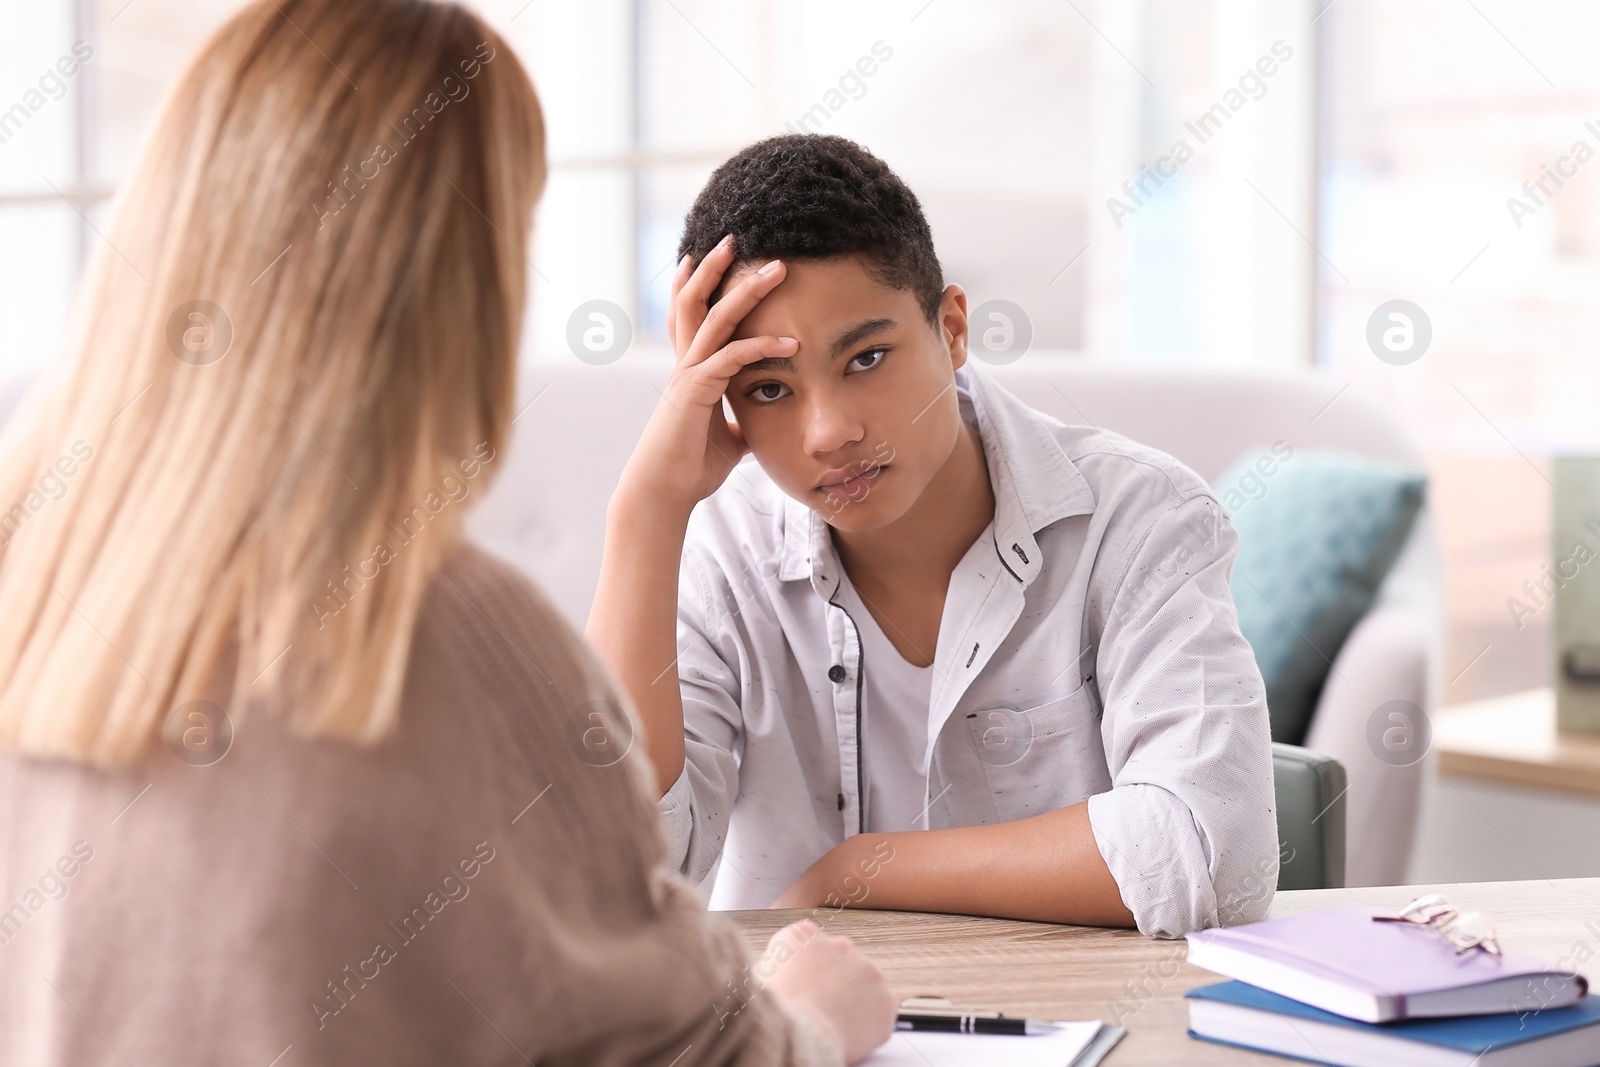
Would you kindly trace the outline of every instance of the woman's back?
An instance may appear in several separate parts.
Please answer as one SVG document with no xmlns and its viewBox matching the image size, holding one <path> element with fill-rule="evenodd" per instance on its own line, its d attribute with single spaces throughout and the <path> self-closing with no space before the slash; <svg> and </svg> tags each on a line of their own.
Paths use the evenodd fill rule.
<svg viewBox="0 0 1600 1067">
<path fill-rule="evenodd" d="M 256 1063 L 260 1064 L 665 1063 L 694 1045 L 693 1062 L 829 1062 L 835 1054 L 813 1035 L 810 1050 L 789 1047 L 802 1030 L 783 1020 L 769 997 L 738 1010 L 754 989 L 735 931 L 706 917 L 689 889 L 658 868 L 664 850 L 636 752 L 620 760 L 626 730 L 614 731 L 617 691 L 548 601 L 509 567 L 468 546 L 450 554 L 423 602 L 396 734 L 371 748 L 291 736 L 280 715 L 253 711 L 220 761 L 190 763 L 158 744 L 135 764 L 109 771 L 0 753 L 0 908 L 0 1062 L 19 1067 L 48 1064 Z"/>
</svg>

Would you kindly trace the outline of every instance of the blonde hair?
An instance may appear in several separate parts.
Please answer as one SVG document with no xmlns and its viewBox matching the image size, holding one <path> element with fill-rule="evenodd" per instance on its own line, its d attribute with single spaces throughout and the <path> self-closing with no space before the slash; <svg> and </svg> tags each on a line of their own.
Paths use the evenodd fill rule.
<svg viewBox="0 0 1600 1067">
<path fill-rule="evenodd" d="M 301 733 L 372 742 L 395 725 L 415 619 L 463 508 L 433 508 L 442 488 L 495 457 L 508 428 L 528 269 L 522 250 L 545 178 L 542 114 L 530 80 L 502 39 L 467 9 L 430 0 L 261 0 L 238 13 L 207 44 L 174 87 L 83 287 L 67 359 L 32 391 L 0 439 L 0 745 L 24 753 L 114 766 L 137 758 L 183 702 L 226 691 L 230 716 L 271 697 Z"/>
</svg>

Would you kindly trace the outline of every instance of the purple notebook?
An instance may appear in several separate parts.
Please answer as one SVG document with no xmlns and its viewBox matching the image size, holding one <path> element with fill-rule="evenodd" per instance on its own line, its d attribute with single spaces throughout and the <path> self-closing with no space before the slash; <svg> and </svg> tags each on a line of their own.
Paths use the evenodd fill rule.
<svg viewBox="0 0 1600 1067">
<path fill-rule="evenodd" d="M 1349 1018 L 1376 1023 L 1401 1019 L 1540 1010 L 1575 1004 L 1587 991 L 1586 979 L 1511 950 L 1499 956 L 1477 948 L 1462 952 L 1434 931 L 1416 924 L 1375 922 L 1371 917 L 1390 913 L 1374 908 L 1335 908 L 1230 928 L 1211 929 L 1189 934 L 1189 963 Z"/>
</svg>

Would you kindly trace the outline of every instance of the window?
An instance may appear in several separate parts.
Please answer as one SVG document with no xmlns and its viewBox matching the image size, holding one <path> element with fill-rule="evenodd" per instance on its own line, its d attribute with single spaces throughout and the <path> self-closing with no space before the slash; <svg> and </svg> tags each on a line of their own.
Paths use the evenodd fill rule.
<svg viewBox="0 0 1600 1067">
<path fill-rule="evenodd" d="M 826 0 L 796 6 L 771 0 L 516 0 L 478 5 L 518 49 L 534 77 L 546 109 L 551 175 L 535 238 L 536 277 L 527 358 L 567 358 L 566 321 L 583 302 L 604 298 L 626 310 L 641 352 L 664 352 L 665 304 L 682 215 L 713 167 L 745 144 L 785 129 L 839 133 L 865 142 L 905 176 L 924 201 L 949 276 L 966 284 L 976 306 L 991 298 L 1012 301 L 1029 317 L 1035 348 L 1076 350 L 1084 346 L 1087 279 L 1096 255 L 1086 251 L 1091 75 L 1099 36 L 1074 8 L 1040 0 L 910 0 L 872 5 Z M 240 4 L 233 0 L 83 0 L 10 15 L 5 41 L 8 100 L 19 100 L 32 79 L 82 38 L 94 51 L 66 92 L 0 149 L 0 238 L 39 255 L 5 257 L 7 343 L 0 375 L 34 370 L 59 349 L 73 285 L 118 182 L 128 173 L 170 82 L 201 43 Z"/>
<path fill-rule="evenodd" d="M 0 39 L 0 250 L 0 315 L 6 324 L 0 340 L 0 379 L 31 373 L 55 357 L 65 339 L 75 285 L 88 257 L 104 244 L 107 212 L 117 184 L 130 170 L 164 94 L 177 72 L 213 29 L 239 5 L 231 0 L 76 0 L 8 6 Z"/>
<path fill-rule="evenodd" d="M 83 36 L 77 13 L 70 5 L 26 5 L 7 12 L 7 32 L 0 34 L 0 140 L 0 246 L 9 253 L 0 260 L 0 313 L 7 325 L 0 354 L 0 375 L 10 376 L 35 367 L 59 345 L 67 315 L 67 302 L 85 250 L 88 225 L 78 212 L 93 212 L 97 201 L 87 186 L 88 147 L 82 137 L 86 90 L 94 69 L 73 52 L 73 42 Z"/>
<path fill-rule="evenodd" d="M 1513 597 L 1533 606 L 1523 587 L 1551 560 L 1551 454 L 1597 449 L 1600 366 L 1593 337 L 1600 249 L 1595 153 L 1600 147 L 1600 77 L 1584 48 L 1600 30 L 1600 9 L 1570 0 L 1534 5 L 1481 0 L 1466 6 L 1434 0 L 1339 0 L 1321 16 L 1326 58 L 1321 139 L 1322 173 L 1319 363 L 1387 402 L 1425 449 L 1444 556 L 1448 629 L 1443 702 L 1451 703 L 1549 683 L 1549 610 L 1518 619 L 1507 605 Z M 1430 321 L 1432 342 L 1420 359 L 1399 367 L 1375 359 L 1365 334 L 1376 307 L 1392 299 L 1410 300 Z"/>
<path fill-rule="evenodd" d="M 714 166 L 747 143 L 786 129 L 836 133 L 859 140 L 896 167 L 923 199 L 948 276 L 967 287 L 981 326 L 986 301 L 1003 300 L 1023 309 L 1036 350 L 1288 366 L 1308 359 L 1310 275 L 1282 264 L 1309 261 L 1309 183 L 1283 146 L 1304 135 L 1308 60 L 1272 60 L 1273 41 L 1286 36 L 1296 57 L 1309 56 L 1304 26 L 1238 14 L 1239 0 L 1059 4 L 1048 0 L 899 0 L 876 4 L 756 0 L 505 0 L 479 5 L 520 51 L 545 101 L 552 171 L 535 238 L 536 279 L 527 358 L 568 358 L 567 321 L 582 304 L 601 298 L 625 309 L 641 352 L 664 351 L 665 304 L 682 215 Z M 83 0 L 16 15 L 6 41 L 11 100 L 79 38 L 95 51 L 80 73 L 0 154 L 0 228 L 21 247 L 51 249 L 60 260 L 7 260 L 11 322 L 3 373 L 35 368 L 59 346 L 72 279 L 99 239 L 94 227 L 135 158 L 168 85 L 204 38 L 239 5 L 237 0 Z M 1196 155 L 1153 187 L 1147 178 L 1180 139 L 1192 140 Z M 1210 135 L 1204 144 L 1184 129 L 1195 122 Z M 1119 217 L 1110 193 L 1133 209 Z M 1264 60 L 1273 75 L 1251 73 Z"/>
<path fill-rule="evenodd" d="M 1067 7 L 1095 20 L 1088 63 L 1092 122 L 1080 146 L 1091 167 L 1086 350 L 1091 356 L 1154 363 L 1183 363 L 1270 371 L 1305 367 L 1311 360 L 1315 221 L 1312 141 L 1316 55 L 1314 12 L 1305 2 L 1263 4 L 1240 0 L 1143 0 Z"/>
<path fill-rule="evenodd" d="M 683 214 L 715 166 L 748 143 L 787 130 L 834 133 L 860 141 L 896 168 L 923 200 L 948 277 L 967 286 L 975 307 L 995 298 L 1018 304 L 1029 317 L 1035 348 L 1077 350 L 1084 342 L 1087 157 L 1092 26 L 1070 6 L 1036 0 L 911 0 L 873 4 L 818 0 L 801 5 L 764 0 L 603 0 L 577 5 L 555 0 L 535 0 L 510 21 L 546 104 L 552 179 L 539 219 L 532 358 L 571 358 L 566 335 L 569 315 L 589 300 L 606 299 L 627 310 L 640 350 L 664 352 L 665 308 Z"/>
</svg>

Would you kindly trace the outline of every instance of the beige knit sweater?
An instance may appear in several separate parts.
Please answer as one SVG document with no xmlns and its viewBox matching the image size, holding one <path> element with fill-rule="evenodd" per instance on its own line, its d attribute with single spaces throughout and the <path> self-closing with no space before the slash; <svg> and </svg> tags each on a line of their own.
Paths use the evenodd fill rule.
<svg viewBox="0 0 1600 1067">
<path fill-rule="evenodd" d="M 208 767 L 186 764 L 158 740 L 137 765 L 110 773 L 0 754 L 0 1063 L 7 1067 L 214 1064 L 271 1067 L 361 1064 L 726 1065 L 837 1063 L 820 1032 L 754 988 L 737 931 L 704 912 L 687 886 L 659 867 L 665 848 L 638 738 L 618 763 L 589 713 L 619 699 L 617 685 L 539 591 L 510 567 L 468 546 L 453 551 L 429 592 L 415 634 L 398 733 L 375 748 L 293 737 L 274 714 L 254 713 L 240 725 L 227 756 Z"/>
</svg>

